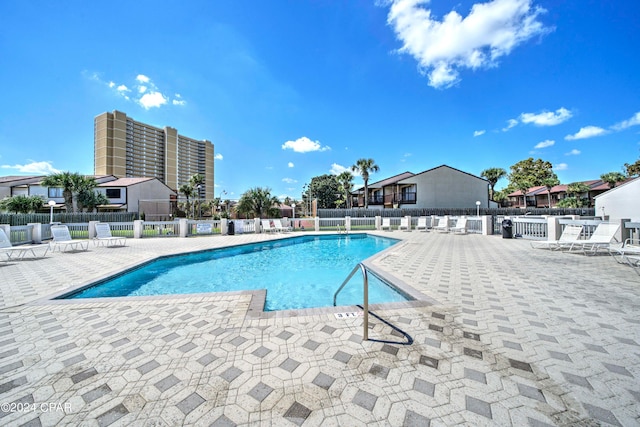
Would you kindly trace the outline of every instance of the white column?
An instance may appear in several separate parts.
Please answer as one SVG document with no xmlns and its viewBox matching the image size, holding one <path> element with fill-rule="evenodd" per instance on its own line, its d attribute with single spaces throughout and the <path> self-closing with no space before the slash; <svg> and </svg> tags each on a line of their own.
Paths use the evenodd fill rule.
<svg viewBox="0 0 640 427">
<path fill-rule="evenodd" d="M 226 235 L 228 232 L 228 219 L 226 218 L 221 218 L 221 235 Z"/>
<path fill-rule="evenodd" d="M 188 234 L 188 220 L 185 218 L 180 218 L 179 221 L 179 235 L 180 237 L 184 237 L 186 238 Z"/>
<path fill-rule="evenodd" d="M 491 221 L 491 216 L 485 215 L 481 216 L 482 231 L 482 235 L 492 235 L 493 233 L 493 229 Z"/>
<path fill-rule="evenodd" d="M 320 222 L 319 220 L 320 218 L 316 216 L 314 219 L 315 221 L 315 231 L 318 232 L 320 231 Z"/>
<path fill-rule="evenodd" d="M 133 223 L 134 238 L 142 238 L 143 234 L 144 225 L 144 221 L 142 220 L 134 220 Z"/>
<path fill-rule="evenodd" d="M 559 222 L 559 217 L 555 216 L 548 216 L 547 219 L 547 241 L 555 241 L 559 239 L 562 233 L 562 227 Z"/>
<path fill-rule="evenodd" d="M 348 232 L 352 231 L 351 230 L 351 218 L 350 216 L 346 216 L 345 219 L 345 230 Z"/>
<path fill-rule="evenodd" d="M 375 216 L 375 229 L 379 231 L 381 230 L 381 216 Z"/>
<path fill-rule="evenodd" d="M 254 218 L 254 225 L 255 233 L 257 234 L 261 232 L 261 219 L 259 218 Z"/>
<path fill-rule="evenodd" d="M 38 244 L 42 243 L 42 225 L 39 223 L 30 223 L 26 225 L 31 227 L 31 237 L 32 241 L 34 244 Z"/>
<path fill-rule="evenodd" d="M 98 221 L 89 221 L 88 228 L 88 238 L 91 239 L 95 238 L 96 236 L 96 224 L 100 222 Z"/>
</svg>

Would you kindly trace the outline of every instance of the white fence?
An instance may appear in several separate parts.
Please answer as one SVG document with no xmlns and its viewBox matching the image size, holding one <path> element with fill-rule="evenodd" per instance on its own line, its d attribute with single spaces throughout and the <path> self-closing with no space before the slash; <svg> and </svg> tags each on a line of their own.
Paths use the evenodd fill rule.
<svg viewBox="0 0 640 427">
<path fill-rule="evenodd" d="M 231 234 L 231 223 L 235 224 L 233 234 L 262 233 L 260 219 L 219 220 L 192 220 L 182 219 L 171 221 L 151 221 L 115 222 L 109 223 L 113 236 L 138 238 L 161 237 L 179 237 L 225 235 Z M 566 225 L 580 225 L 584 228 L 581 238 L 588 239 L 602 220 L 593 218 L 545 217 L 522 216 L 506 218 L 511 221 L 511 236 L 536 240 L 556 240 Z M 380 230 L 384 218 L 378 217 L 313 218 L 281 219 L 283 225 L 293 227 L 295 232 L 310 231 L 349 232 L 354 231 Z M 49 224 L 31 224 L 23 226 L 0 225 L 9 233 L 12 244 L 16 245 L 49 240 L 51 236 Z M 488 235 L 492 234 L 503 235 L 503 217 L 479 216 L 467 216 L 466 221 L 466 232 Z M 92 238 L 92 229 L 91 223 L 68 223 L 67 225 L 73 238 L 83 239 Z M 640 238 L 640 222 L 622 220 L 620 238 Z M 398 230 L 402 217 L 389 218 L 392 230 Z M 425 217 L 428 228 L 437 223 L 441 217 Z M 445 216 L 448 220 L 449 227 L 455 226 L 459 217 L 453 216 Z M 418 223 L 418 217 L 410 217 L 411 228 L 415 229 Z"/>
</svg>

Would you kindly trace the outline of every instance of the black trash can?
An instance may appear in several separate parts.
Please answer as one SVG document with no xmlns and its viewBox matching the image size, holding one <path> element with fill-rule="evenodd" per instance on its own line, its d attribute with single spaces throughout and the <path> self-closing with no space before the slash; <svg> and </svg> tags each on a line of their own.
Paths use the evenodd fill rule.
<svg viewBox="0 0 640 427">
<path fill-rule="evenodd" d="M 502 237 L 506 239 L 510 239 L 513 238 L 513 224 L 511 220 L 509 219 L 504 219 L 502 222 Z"/>
<path fill-rule="evenodd" d="M 235 233 L 235 226 L 233 221 L 229 221 L 228 226 L 228 235 L 234 235 Z"/>
</svg>

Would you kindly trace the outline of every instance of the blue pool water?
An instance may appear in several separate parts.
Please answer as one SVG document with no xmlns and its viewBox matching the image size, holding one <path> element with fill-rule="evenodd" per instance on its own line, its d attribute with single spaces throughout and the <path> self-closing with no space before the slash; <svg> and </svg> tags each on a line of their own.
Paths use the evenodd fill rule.
<svg viewBox="0 0 640 427">
<path fill-rule="evenodd" d="M 395 244 L 398 240 L 361 234 L 355 235 L 304 236 L 161 258 L 73 294 L 61 297 L 66 299 L 129 296 L 141 296 L 267 289 L 265 311 L 332 306 L 335 292 L 357 263 Z M 405 301 L 406 297 L 373 275 L 369 274 L 369 303 Z M 363 303 L 363 284 L 362 275 L 357 273 L 338 296 L 337 305 L 354 305 Z"/>
</svg>

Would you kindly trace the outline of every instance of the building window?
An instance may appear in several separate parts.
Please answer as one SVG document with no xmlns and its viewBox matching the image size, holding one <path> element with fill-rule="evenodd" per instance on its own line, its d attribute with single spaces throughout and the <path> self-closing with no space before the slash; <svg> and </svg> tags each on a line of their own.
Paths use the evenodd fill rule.
<svg viewBox="0 0 640 427">
<path fill-rule="evenodd" d="M 121 189 L 117 189 L 109 188 L 107 189 L 106 190 L 106 194 L 107 198 L 114 199 L 119 199 L 121 196 Z"/>
<path fill-rule="evenodd" d="M 63 188 L 53 187 L 49 187 L 48 190 L 48 197 L 51 198 L 63 198 Z"/>
</svg>

